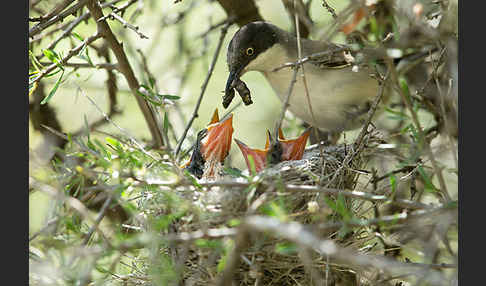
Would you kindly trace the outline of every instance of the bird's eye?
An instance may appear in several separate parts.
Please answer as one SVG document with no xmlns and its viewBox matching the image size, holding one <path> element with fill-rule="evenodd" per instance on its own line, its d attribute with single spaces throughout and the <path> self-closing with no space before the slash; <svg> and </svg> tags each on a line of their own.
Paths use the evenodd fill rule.
<svg viewBox="0 0 486 286">
<path fill-rule="evenodd" d="M 254 54 L 254 49 L 252 47 L 248 47 L 250 48 L 247 48 L 246 53 L 249 57 L 250 56 Z"/>
</svg>

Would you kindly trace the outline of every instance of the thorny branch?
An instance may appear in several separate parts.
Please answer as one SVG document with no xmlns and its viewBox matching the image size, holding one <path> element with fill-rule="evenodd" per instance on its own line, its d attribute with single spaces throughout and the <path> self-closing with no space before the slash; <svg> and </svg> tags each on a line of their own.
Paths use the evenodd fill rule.
<svg viewBox="0 0 486 286">
<path fill-rule="evenodd" d="M 101 8 L 96 0 L 88 0 L 87 5 L 90 12 L 97 23 L 98 32 L 102 34 L 116 57 L 118 62 L 120 72 L 123 74 L 144 116 L 147 123 L 156 147 L 160 147 L 164 145 L 163 137 L 158 128 L 158 123 L 147 102 L 138 94 L 140 86 L 136 78 L 121 44 L 118 41 L 111 30 L 106 21 L 97 21 L 104 16 L 103 15 Z"/>
<path fill-rule="evenodd" d="M 74 13 L 84 7 L 84 6 L 88 0 L 80 0 L 80 1 L 68 9 L 56 15 L 53 15 L 53 17 L 46 21 L 41 22 L 29 29 L 29 37 L 33 38 L 32 37 L 40 32 L 46 28 L 58 22 L 63 20 L 66 17 Z"/>
</svg>

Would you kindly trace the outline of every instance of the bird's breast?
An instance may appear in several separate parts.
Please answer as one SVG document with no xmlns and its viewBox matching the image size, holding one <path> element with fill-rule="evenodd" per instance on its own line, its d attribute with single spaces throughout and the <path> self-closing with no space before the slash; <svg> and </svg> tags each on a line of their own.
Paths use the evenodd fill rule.
<svg viewBox="0 0 486 286">
<path fill-rule="evenodd" d="M 330 131 L 341 131 L 354 129 L 359 127 L 362 120 L 363 115 L 366 115 L 370 102 L 378 92 L 378 86 L 377 81 L 370 77 L 368 71 L 364 70 L 357 72 L 353 72 L 351 68 L 333 69 L 323 69 L 311 64 L 304 64 L 305 79 L 309 96 L 306 95 L 306 90 L 301 69 L 297 75 L 297 80 L 293 88 L 289 101 L 289 110 L 304 121 L 323 130 Z M 262 72 L 280 99 L 284 101 L 288 93 L 294 70 L 287 68 L 274 72 L 270 71 Z M 313 118 L 309 105 L 312 105 Z"/>
</svg>

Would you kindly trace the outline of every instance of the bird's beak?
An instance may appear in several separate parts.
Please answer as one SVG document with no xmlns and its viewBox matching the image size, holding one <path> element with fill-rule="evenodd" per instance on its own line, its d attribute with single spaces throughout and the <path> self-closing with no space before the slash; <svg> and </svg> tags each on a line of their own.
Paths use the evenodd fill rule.
<svg viewBox="0 0 486 286">
<path fill-rule="evenodd" d="M 231 142 L 232 138 L 233 130 L 232 124 L 233 114 L 231 114 L 226 118 L 220 121 L 216 110 L 210 123 L 207 127 L 207 134 L 201 141 L 201 153 L 206 161 L 224 162 L 224 160 L 228 154 L 231 146 Z"/>
<path fill-rule="evenodd" d="M 307 140 L 310 134 L 310 128 L 309 128 L 297 138 L 288 140 L 283 138 L 283 135 L 279 129 L 279 142 L 282 146 L 282 161 L 294 160 L 298 160 L 302 159 Z"/>
<path fill-rule="evenodd" d="M 229 152 L 231 144 L 233 130 L 232 123 L 233 114 L 231 114 L 226 118 L 220 121 L 217 108 L 216 109 L 208 126 L 203 130 L 198 133 L 198 141 L 189 161 L 181 166 L 181 168 L 186 169 L 191 173 L 200 179 L 202 177 L 207 175 L 211 176 L 217 173 L 215 166 L 223 163 Z"/>
<path fill-rule="evenodd" d="M 231 70 L 227 80 L 227 82 L 225 90 L 225 96 L 228 97 L 233 88 L 233 86 L 232 88 L 233 82 L 238 76 L 237 70 Z"/>
<path fill-rule="evenodd" d="M 223 98 L 223 108 L 227 108 L 231 102 L 235 94 L 234 85 L 235 80 L 238 80 L 244 68 L 245 67 L 241 67 L 239 68 L 232 68 L 228 77 L 225 90 L 225 94 Z"/>
<path fill-rule="evenodd" d="M 264 169 L 266 165 L 267 158 L 267 154 L 269 149 L 267 148 L 263 150 L 261 149 L 254 149 L 249 147 L 245 144 L 237 139 L 235 139 L 235 141 L 240 149 L 242 153 L 248 168 L 249 170 L 253 169 L 251 167 L 249 156 L 251 156 L 253 159 L 254 166 L 257 173 Z"/>
<path fill-rule="evenodd" d="M 310 134 L 310 129 L 308 129 L 296 139 L 285 139 L 281 130 L 279 130 L 279 137 L 276 143 L 280 145 L 282 152 L 279 158 L 276 158 L 276 163 L 284 161 L 297 160 L 302 159 L 306 144 L 308 138 Z M 270 153 L 272 153 L 274 144 L 271 143 L 272 139 L 270 137 L 269 132 L 268 134 L 265 149 L 254 149 L 249 147 L 242 142 L 236 139 L 235 140 L 243 155 L 246 163 L 249 170 L 251 170 L 250 162 L 248 156 L 251 155 L 255 166 L 255 171 L 259 172 L 264 169 L 267 164 L 267 159 Z"/>
</svg>

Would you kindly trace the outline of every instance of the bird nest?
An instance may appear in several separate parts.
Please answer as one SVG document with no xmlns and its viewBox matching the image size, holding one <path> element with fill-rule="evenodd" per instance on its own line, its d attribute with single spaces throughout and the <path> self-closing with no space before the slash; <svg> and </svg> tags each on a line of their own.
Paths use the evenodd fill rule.
<svg viewBox="0 0 486 286">
<path fill-rule="evenodd" d="M 199 188 L 180 186 L 172 193 L 193 206 L 189 212 L 175 221 L 166 235 L 171 235 L 172 239 L 165 250 L 167 255 L 172 255 L 175 260 L 180 262 L 181 272 L 186 285 L 212 285 L 224 267 L 220 266 L 230 254 L 236 233 L 237 222 L 252 214 L 271 213 L 278 216 L 279 208 L 282 212 L 282 219 L 307 225 L 319 221 L 336 220 L 336 215 L 326 204 L 324 196 L 319 196 L 317 192 L 293 191 L 286 186 L 324 186 L 328 188 L 354 189 L 359 174 L 373 150 L 372 144 L 379 139 L 374 135 L 368 134 L 363 141 L 363 147 L 358 151 L 356 144 L 343 144 L 335 146 L 320 146 L 314 145 L 307 148 L 301 160 L 283 162 L 267 168 L 255 176 L 243 177 L 227 176 L 220 180 L 211 182 L 199 181 Z M 242 252 L 233 279 L 239 283 L 234 285 L 312 285 L 312 280 L 319 277 L 328 281 L 328 285 L 354 285 L 356 281 L 356 272 L 348 266 L 330 263 L 323 257 L 314 252 L 298 250 L 290 243 L 281 238 L 256 234 L 250 235 L 246 248 Z M 354 233 L 341 233 L 338 227 L 319 233 L 320 237 L 333 240 L 342 245 L 360 246 L 361 235 Z M 202 247 L 208 241 L 218 241 L 218 248 Z M 347 197 L 346 203 L 353 207 L 353 202 Z"/>
</svg>

